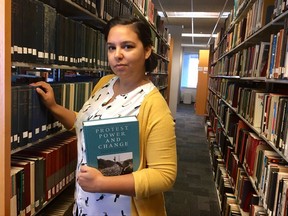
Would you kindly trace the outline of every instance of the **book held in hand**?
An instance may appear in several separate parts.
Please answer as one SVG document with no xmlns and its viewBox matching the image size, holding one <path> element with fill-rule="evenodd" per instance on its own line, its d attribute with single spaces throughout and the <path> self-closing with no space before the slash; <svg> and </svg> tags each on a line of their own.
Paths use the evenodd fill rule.
<svg viewBox="0 0 288 216">
<path fill-rule="evenodd" d="M 139 165 L 139 124 L 137 118 L 134 116 L 130 116 L 126 117 L 122 117 L 105 119 L 86 121 L 83 122 L 83 129 L 85 145 L 86 149 L 87 165 L 97 168 L 104 176 L 113 176 L 129 174 L 138 169 Z M 97 194 L 98 199 L 96 205 L 98 205 L 97 210 L 100 213 L 107 212 L 108 215 L 121 215 L 125 212 L 125 215 L 131 215 L 131 198 L 127 196 L 115 194 Z"/>
</svg>

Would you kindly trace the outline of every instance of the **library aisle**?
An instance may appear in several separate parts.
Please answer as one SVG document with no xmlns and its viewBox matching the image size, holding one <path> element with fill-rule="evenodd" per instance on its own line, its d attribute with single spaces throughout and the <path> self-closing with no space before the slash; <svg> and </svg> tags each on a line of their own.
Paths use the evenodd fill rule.
<svg viewBox="0 0 288 216">
<path fill-rule="evenodd" d="M 209 156 L 209 151 L 204 128 L 204 117 L 196 115 L 194 109 L 194 104 L 179 104 L 177 109 L 176 118 L 176 127 L 178 162 L 178 172 L 176 182 L 172 190 L 165 193 L 167 213 L 168 216 L 220 216 L 220 211 L 219 204 L 213 179 L 212 169 Z"/>
</svg>

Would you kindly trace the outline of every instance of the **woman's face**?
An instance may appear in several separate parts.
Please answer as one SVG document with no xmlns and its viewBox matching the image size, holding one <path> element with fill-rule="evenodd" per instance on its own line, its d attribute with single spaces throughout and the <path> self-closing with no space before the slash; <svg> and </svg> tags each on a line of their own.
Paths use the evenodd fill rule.
<svg viewBox="0 0 288 216">
<path fill-rule="evenodd" d="M 115 74 L 121 78 L 131 78 L 131 76 L 144 76 L 145 70 L 145 60 L 150 56 L 151 52 L 151 47 L 147 48 L 144 48 L 142 43 L 138 37 L 138 36 L 133 30 L 132 25 L 118 25 L 111 28 L 107 38 L 108 52 L 108 60 L 111 68 Z"/>
</svg>

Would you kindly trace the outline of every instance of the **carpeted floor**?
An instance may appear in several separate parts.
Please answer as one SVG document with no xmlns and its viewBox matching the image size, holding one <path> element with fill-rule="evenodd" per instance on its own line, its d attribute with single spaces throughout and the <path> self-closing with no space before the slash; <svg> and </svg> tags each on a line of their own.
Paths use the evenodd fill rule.
<svg viewBox="0 0 288 216">
<path fill-rule="evenodd" d="M 178 170 L 176 182 L 172 190 L 165 193 L 166 207 L 168 216 L 220 216 L 219 204 L 216 192 L 209 155 L 209 151 L 204 126 L 204 116 L 197 116 L 194 111 L 194 105 L 179 104 L 177 109 L 176 120 L 177 151 L 178 157 Z"/>
</svg>

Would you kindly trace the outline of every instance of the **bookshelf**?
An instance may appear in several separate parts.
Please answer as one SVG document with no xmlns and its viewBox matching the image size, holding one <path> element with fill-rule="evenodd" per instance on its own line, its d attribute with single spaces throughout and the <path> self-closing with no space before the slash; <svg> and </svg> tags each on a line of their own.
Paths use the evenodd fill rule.
<svg viewBox="0 0 288 216">
<path fill-rule="evenodd" d="M 234 214 L 245 215 L 256 215 L 256 213 L 266 215 L 282 215 L 286 208 L 283 204 L 287 201 L 283 194 L 287 194 L 286 187 L 287 169 L 285 168 L 288 162 L 287 117 L 286 107 L 288 82 L 287 81 L 287 25 L 288 15 L 287 6 L 281 1 L 258 0 L 254 1 L 239 1 L 239 5 L 235 5 L 234 12 L 226 20 L 221 32 L 219 32 L 215 44 L 210 44 L 209 77 L 207 105 L 208 116 L 207 131 L 215 183 L 217 189 L 222 215 L 227 215 L 234 209 Z"/>
<path fill-rule="evenodd" d="M 15 52 L 17 56 L 22 52 L 15 48 L 15 38 L 12 38 L 13 27 L 13 12 L 12 8 L 13 2 L 9 0 L 1 1 L 0 11 L 2 20 L 0 25 L 3 30 L 0 37 L 0 47 L 2 55 L 0 57 L 0 65 L 1 69 L 0 74 L 0 93 L 1 97 L 0 132 L 4 135 L 0 137 L 1 159 L 0 167 L 2 171 L 0 174 L 0 215 L 10 215 L 12 206 L 10 205 L 11 181 L 10 173 L 12 169 L 11 164 L 12 158 L 19 153 L 34 147 L 40 148 L 51 139 L 58 139 L 56 135 L 64 136 L 62 131 L 52 134 L 32 143 L 30 142 L 26 145 L 11 151 L 11 98 L 13 87 L 11 86 L 12 74 L 14 77 L 14 72 L 19 74 L 29 72 L 34 72 L 51 75 L 54 81 L 63 81 L 63 78 L 70 80 L 79 75 L 83 75 L 94 76 L 96 83 L 98 78 L 110 72 L 104 55 L 99 59 L 88 61 L 78 61 L 76 56 L 68 56 L 58 59 L 57 52 L 55 57 L 50 53 L 48 58 L 35 58 L 35 56 L 30 56 L 30 58 L 15 58 Z M 68 20 L 78 22 L 86 26 L 89 31 L 97 32 L 97 36 L 101 35 L 101 31 L 106 23 L 108 18 L 112 16 L 112 7 L 110 7 L 110 11 L 104 10 L 100 16 L 101 11 L 93 12 L 93 9 L 87 5 L 76 4 L 76 1 L 68 0 L 55 1 L 51 0 L 42 0 L 36 2 L 40 4 L 46 4 Z M 139 8 L 134 1 L 126 0 L 111 0 L 103 2 L 115 5 L 119 8 L 122 4 L 121 11 L 126 13 L 130 13 L 141 17 L 150 23 L 151 28 L 154 33 L 155 45 L 160 49 L 157 50 L 160 64 L 164 65 L 162 69 L 158 69 L 153 76 L 159 76 L 165 86 L 155 84 L 158 88 L 163 87 L 163 95 L 168 100 L 169 87 L 167 83 L 169 82 L 169 66 L 171 62 L 168 55 L 172 56 L 170 52 L 171 48 L 167 42 L 167 38 L 163 37 L 167 34 L 167 29 L 158 29 L 155 27 L 156 21 L 148 20 L 146 16 L 139 12 Z M 69 184 L 65 184 L 59 193 L 52 192 L 53 198 L 48 202 L 44 202 L 43 206 L 34 213 L 39 214 L 51 201 L 56 202 L 57 196 L 62 193 Z M 49 152 L 65 145 L 64 141 L 60 146 L 51 146 Z M 105 48 L 101 47 L 102 53 L 105 53 Z M 37 0 L 29 0 L 30 4 Z M 100 58 L 99 53 L 93 53 L 96 55 Z M 69 182 L 74 181 L 71 176 Z M 97 1 L 84 1 L 93 3 Z M 19 48 L 20 44 L 16 44 Z"/>
<path fill-rule="evenodd" d="M 195 101 L 196 101 L 195 107 L 195 111 L 197 115 L 207 115 L 206 109 L 206 105 L 207 99 L 206 101 L 208 90 L 208 70 L 209 50 L 199 50 L 199 55 L 198 74 L 198 81 L 199 85 L 197 86 L 196 97 Z"/>
<path fill-rule="evenodd" d="M 153 5 L 152 8 L 154 8 L 153 2 L 150 0 L 143 1 L 134 1 L 135 6 L 133 9 L 134 14 L 139 17 L 143 20 L 148 21 L 151 29 L 154 44 L 153 48 L 158 58 L 158 66 L 153 72 L 149 74 L 151 80 L 161 93 L 169 104 L 169 87 L 171 68 L 171 64 L 173 49 L 173 45 L 171 42 L 171 36 L 168 29 L 164 27 L 164 22 L 158 17 L 160 16 L 155 16 L 157 13 L 155 9 L 154 10 L 154 19 L 149 17 L 149 13 L 152 9 L 149 10 L 149 5 Z"/>
<path fill-rule="evenodd" d="M 10 215 L 10 156 L 10 108 L 11 94 L 10 90 L 11 82 L 11 74 L 6 71 L 10 71 L 11 65 L 11 54 L 10 50 L 11 44 L 11 1 L 7 0 L 2 0 L 0 5 L 1 17 L 1 23 L 0 25 L 2 30 L 0 34 L 0 47 L 1 51 L 0 60 L 0 68 L 1 66 L 0 78 L 1 110 L 2 110 L 0 120 L 0 131 L 2 135 L 0 139 L 1 157 L 2 159 L 0 163 L 1 170 L 3 170 L 0 174 L 0 188 L 1 192 L 0 199 L 0 215 Z"/>
</svg>

